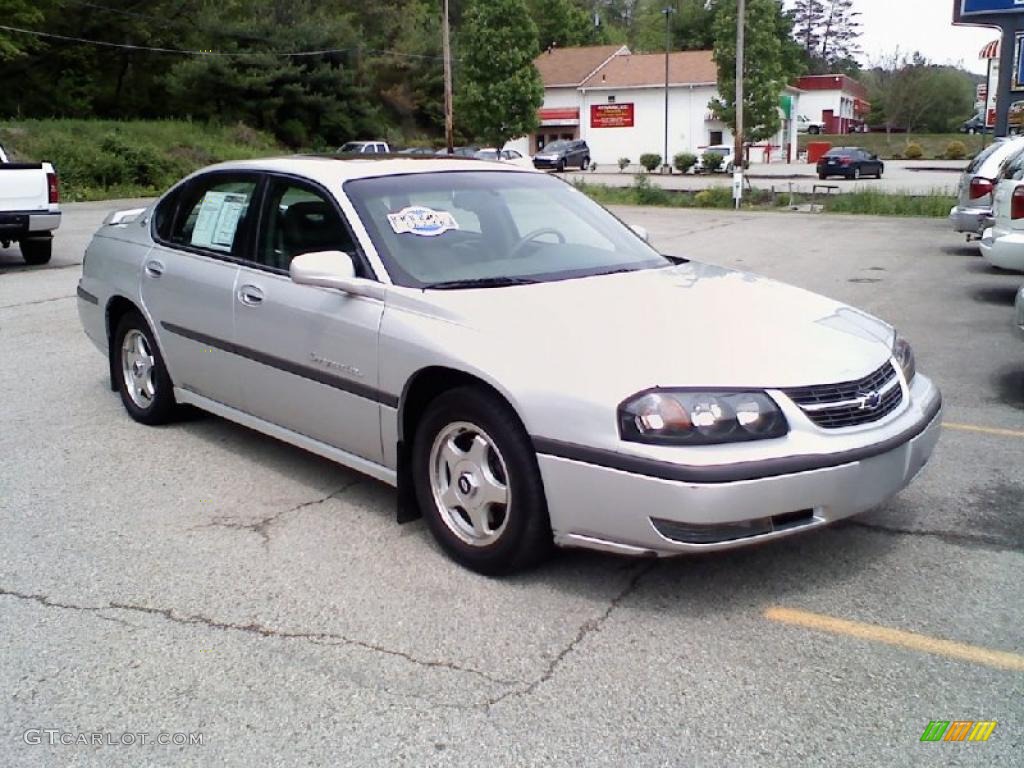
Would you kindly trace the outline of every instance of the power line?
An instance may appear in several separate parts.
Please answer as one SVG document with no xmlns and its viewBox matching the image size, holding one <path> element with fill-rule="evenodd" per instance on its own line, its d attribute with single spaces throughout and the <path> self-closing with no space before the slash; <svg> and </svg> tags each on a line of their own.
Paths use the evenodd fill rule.
<svg viewBox="0 0 1024 768">
<path fill-rule="evenodd" d="M 264 54 L 282 57 L 304 57 L 319 56 L 331 54 L 360 52 L 369 55 L 378 55 L 427 60 L 443 60 L 441 56 L 407 53 L 389 50 L 358 48 L 341 48 L 291 52 L 271 51 L 228 52 L 158 47 L 94 40 L 8 26 L 0 24 L 0 30 L 77 43 L 104 47 L 160 53 L 206 57 L 236 58 Z"/>
</svg>

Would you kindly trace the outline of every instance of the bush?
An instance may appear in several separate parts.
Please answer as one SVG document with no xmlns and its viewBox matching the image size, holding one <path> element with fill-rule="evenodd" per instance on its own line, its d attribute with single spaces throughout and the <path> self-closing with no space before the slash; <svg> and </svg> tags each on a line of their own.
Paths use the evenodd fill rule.
<svg viewBox="0 0 1024 768">
<path fill-rule="evenodd" d="M 729 208 L 734 206 L 732 195 L 731 187 L 720 186 L 722 187 L 714 187 L 697 193 L 694 198 L 694 202 L 698 207 L 707 208 Z"/>
<path fill-rule="evenodd" d="M 631 162 L 630 158 L 623 157 L 618 159 L 618 165 L 620 172 L 624 171 L 630 164 Z"/>
<path fill-rule="evenodd" d="M 685 174 L 690 171 L 697 162 L 698 158 L 694 154 L 685 152 L 676 154 L 673 159 L 674 167 L 680 172 Z"/>
<path fill-rule="evenodd" d="M 300 121 L 294 118 L 289 118 L 281 123 L 278 128 L 277 132 L 278 138 L 291 148 L 300 148 L 306 144 L 308 140 L 308 135 L 305 125 Z"/>
<path fill-rule="evenodd" d="M 962 141 L 954 140 L 947 145 L 944 155 L 945 159 L 952 160 L 961 160 L 966 158 L 967 154 L 967 150 L 966 146 Z"/>
<path fill-rule="evenodd" d="M 707 152 L 702 155 L 701 159 L 705 171 L 710 172 L 717 172 L 722 166 L 724 162 L 724 157 L 718 153 L 712 152 Z"/>
<path fill-rule="evenodd" d="M 642 205 L 658 205 L 665 206 L 670 205 L 671 201 L 670 194 L 661 187 L 651 183 L 647 176 L 641 175 L 636 178 L 632 188 L 636 203 Z M 660 164 L 660 155 L 658 158 Z"/>
<path fill-rule="evenodd" d="M 643 153 L 640 157 L 639 161 L 642 167 L 646 169 L 649 173 L 655 171 L 662 163 L 662 158 L 660 154 L 652 153 Z"/>
<path fill-rule="evenodd" d="M 909 160 L 916 160 L 921 159 L 924 155 L 923 149 L 919 143 L 908 143 L 903 153 L 904 157 Z"/>
</svg>

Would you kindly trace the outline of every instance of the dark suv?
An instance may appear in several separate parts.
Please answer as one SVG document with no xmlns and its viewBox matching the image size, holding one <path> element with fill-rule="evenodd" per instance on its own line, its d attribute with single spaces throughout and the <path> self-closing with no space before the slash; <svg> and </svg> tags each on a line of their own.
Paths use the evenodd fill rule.
<svg viewBox="0 0 1024 768">
<path fill-rule="evenodd" d="M 586 142 L 582 140 L 558 140 L 547 145 L 535 155 L 533 159 L 534 167 L 538 169 L 553 169 L 560 172 L 565 170 L 569 166 L 577 166 L 582 170 L 586 170 L 590 164 L 590 151 Z"/>
</svg>

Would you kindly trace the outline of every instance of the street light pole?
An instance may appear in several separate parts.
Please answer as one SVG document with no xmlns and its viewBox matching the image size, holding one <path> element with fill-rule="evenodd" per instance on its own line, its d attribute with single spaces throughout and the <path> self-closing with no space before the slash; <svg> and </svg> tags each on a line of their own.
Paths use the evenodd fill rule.
<svg viewBox="0 0 1024 768">
<path fill-rule="evenodd" d="M 671 43 L 670 15 L 676 11 L 671 7 L 665 7 L 661 10 L 665 18 L 665 77 L 664 100 L 664 141 L 663 170 L 666 166 L 671 167 L 668 151 L 669 123 L 669 66 L 670 60 L 669 56 Z"/>
<path fill-rule="evenodd" d="M 736 58 L 736 128 L 734 156 L 733 190 L 736 208 L 739 209 L 742 196 L 743 176 L 745 161 L 743 154 L 744 140 L 744 87 L 745 25 L 745 0 L 737 0 L 737 35 Z"/>
</svg>

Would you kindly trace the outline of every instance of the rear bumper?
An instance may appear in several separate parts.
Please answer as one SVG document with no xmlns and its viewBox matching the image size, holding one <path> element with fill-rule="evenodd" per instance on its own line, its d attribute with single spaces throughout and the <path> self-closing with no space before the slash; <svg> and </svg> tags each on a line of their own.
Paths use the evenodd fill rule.
<svg viewBox="0 0 1024 768">
<path fill-rule="evenodd" d="M 980 243 L 981 255 L 992 265 L 1001 269 L 1024 272 L 1024 233 L 1016 233 L 998 234 L 994 229 L 990 228 L 985 230 Z"/>
<path fill-rule="evenodd" d="M 61 213 L 57 211 L 1 211 L 0 216 L 0 236 L 9 239 L 17 239 L 26 235 L 41 234 L 53 231 L 59 228 L 61 221 Z"/>
<path fill-rule="evenodd" d="M 949 220 L 955 232 L 979 235 L 983 234 L 992 213 L 991 208 L 979 208 L 954 206 L 949 215 Z"/>
<path fill-rule="evenodd" d="M 556 543 L 635 555 L 662 556 L 729 549 L 761 542 L 820 527 L 876 507 L 906 487 L 929 460 L 941 432 L 941 397 L 934 384 L 920 376 L 898 438 L 866 446 L 860 457 L 813 469 L 738 481 L 704 483 L 676 481 L 542 453 L 538 456 Z"/>
</svg>

